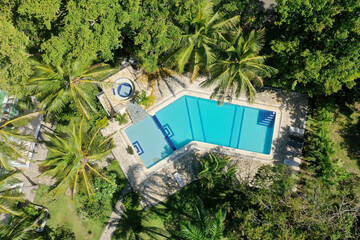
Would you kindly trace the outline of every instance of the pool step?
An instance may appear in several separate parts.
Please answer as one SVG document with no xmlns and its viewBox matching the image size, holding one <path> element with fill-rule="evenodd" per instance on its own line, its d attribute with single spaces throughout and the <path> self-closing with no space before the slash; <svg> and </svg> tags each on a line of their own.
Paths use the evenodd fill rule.
<svg viewBox="0 0 360 240">
<path fill-rule="evenodd" d="M 259 125 L 268 126 L 273 126 L 275 120 L 276 114 L 276 112 L 274 111 L 260 111 L 259 115 L 258 122 Z"/>
<path fill-rule="evenodd" d="M 135 148 L 136 152 L 139 156 L 144 153 L 144 152 L 141 146 L 138 141 L 134 141 L 136 142 L 132 143 L 133 147 Z"/>
</svg>

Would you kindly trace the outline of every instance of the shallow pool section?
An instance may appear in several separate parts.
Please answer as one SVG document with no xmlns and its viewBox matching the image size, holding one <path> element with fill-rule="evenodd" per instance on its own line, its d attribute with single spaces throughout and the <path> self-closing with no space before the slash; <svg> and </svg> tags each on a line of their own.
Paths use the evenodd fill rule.
<svg viewBox="0 0 360 240">
<path fill-rule="evenodd" d="M 153 120 L 154 119 L 150 116 L 131 126 L 126 129 L 126 133 L 132 143 L 135 154 L 139 155 L 144 165 L 148 168 L 157 162 L 173 153 L 171 148 L 166 141 L 164 136 L 157 126 Z"/>
<path fill-rule="evenodd" d="M 153 116 L 147 118 L 136 124 L 129 127 L 125 131 L 146 167 L 148 168 L 160 160 L 170 155 L 175 151 L 183 147 L 192 141 L 199 141 L 234 148 L 265 154 L 270 154 L 271 148 L 274 124 L 276 116 L 276 112 L 230 104 L 225 104 L 218 106 L 216 101 L 188 96 L 184 96 L 160 110 Z"/>
</svg>

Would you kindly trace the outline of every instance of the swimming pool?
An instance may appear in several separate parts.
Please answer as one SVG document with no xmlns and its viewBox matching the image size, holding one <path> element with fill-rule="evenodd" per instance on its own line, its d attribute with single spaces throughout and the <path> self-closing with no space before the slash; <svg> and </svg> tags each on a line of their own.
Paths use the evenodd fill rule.
<svg viewBox="0 0 360 240">
<path fill-rule="evenodd" d="M 150 116 L 135 124 L 127 128 L 125 132 L 133 145 L 135 151 L 140 157 L 146 168 L 153 166 L 156 163 L 170 155 L 175 151 L 183 147 L 192 141 L 198 141 L 265 154 L 270 154 L 273 135 L 274 124 L 276 116 L 276 112 L 248 107 L 232 104 L 225 104 L 218 106 L 216 101 L 188 96 L 183 96 L 157 112 L 154 116 Z"/>
</svg>

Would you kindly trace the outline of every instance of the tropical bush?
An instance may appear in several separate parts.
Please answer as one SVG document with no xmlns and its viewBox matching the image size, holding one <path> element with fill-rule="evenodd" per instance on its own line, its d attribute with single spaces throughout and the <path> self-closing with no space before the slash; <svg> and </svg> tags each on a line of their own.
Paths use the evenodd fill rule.
<svg viewBox="0 0 360 240">
<path fill-rule="evenodd" d="M 126 113 L 122 114 L 119 113 L 115 119 L 119 124 L 120 125 L 122 125 L 128 123 L 127 115 Z"/>
<path fill-rule="evenodd" d="M 122 201 L 126 209 L 138 209 L 136 208 L 140 207 L 140 201 L 141 201 L 139 193 L 135 192 L 136 191 L 132 191 L 125 195 Z"/>
</svg>

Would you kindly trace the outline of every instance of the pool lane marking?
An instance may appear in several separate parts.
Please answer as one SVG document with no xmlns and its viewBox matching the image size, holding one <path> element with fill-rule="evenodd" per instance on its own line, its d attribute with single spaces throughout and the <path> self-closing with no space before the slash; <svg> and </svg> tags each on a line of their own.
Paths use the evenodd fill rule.
<svg viewBox="0 0 360 240">
<path fill-rule="evenodd" d="M 206 138 L 204 129 L 203 124 L 201 113 L 199 103 L 200 99 L 198 97 L 196 100 L 198 109 L 198 113 L 200 117 L 200 122 L 202 130 L 204 141 L 205 142 L 206 142 Z"/>
<path fill-rule="evenodd" d="M 189 122 L 191 130 L 192 138 L 192 140 L 194 140 L 193 127 L 192 127 L 190 115 L 189 110 L 187 99 L 186 97 L 185 100 L 187 111 Z"/>
<path fill-rule="evenodd" d="M 239 150 L 239 146 L 241 135 L 242 129 L 243 125 L 242 127 L 243 123 L 243 119 L 245 118 L 245 110 L 246 110 L 243 106 L 242 120 L 241 118 L 239 133 L 237 144 L 238 145 L 236 145 Z"/>
<path fill-rule="evenodd" d="M 237 111 L 237 107 L 235 107 L 235 109 L 233 119 L 232 126 L 231 130 L 233 130 L 231 132 L 228 146 L 231 147 L 231 142 L 233 134 L 234 125 L 235 123 L 235 119 Z"/>
</svg>

